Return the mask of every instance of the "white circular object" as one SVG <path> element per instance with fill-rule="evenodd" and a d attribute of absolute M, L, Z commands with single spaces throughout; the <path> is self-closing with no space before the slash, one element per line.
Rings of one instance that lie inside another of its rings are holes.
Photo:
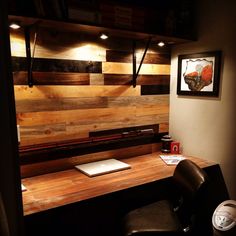
<path fill-rule="evenodd" d="M 236 226 L 236 201 L 232 200 L 229 200 L 222 202 L 215 210 L 212 217 L 212 223 L 215 229 L 219 230 L 220 231 L 226 231 L 230 230 L 234 227 Z"/>

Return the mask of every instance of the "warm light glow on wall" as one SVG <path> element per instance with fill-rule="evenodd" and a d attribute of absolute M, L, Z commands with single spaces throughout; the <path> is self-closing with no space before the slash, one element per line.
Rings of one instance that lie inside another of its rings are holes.
<path fill-rule="evenodd" d="M 93 44 L 85 44 L 87 45 L 80 46 L 72 49 L 70 53 L 73 53 L 75 59 L 78 60 L 83 60 L 100 61 L 105 61 L 106 49 L 97 45 Z"/>
<path fill-rule="evenodd" d="M 12 57 L 13 56 L 24 56 L 26 55 L 25 50 L 26 52 L 25 47 L 25 43 L 24 38 L 21 37 L 14 34 L 10 34 L 11 50 Z"/>

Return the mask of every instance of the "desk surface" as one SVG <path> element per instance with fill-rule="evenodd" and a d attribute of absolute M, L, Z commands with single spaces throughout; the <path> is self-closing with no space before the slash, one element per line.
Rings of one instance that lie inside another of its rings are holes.
<path fill-rule="evenodd" d="M 167 166 L 159 157 L 159 153 L 155 153 L 124 159 L 122 161 L 131 165 L 131 169 L 124 170 L 95 177 L 89 177 L 81 173 L 77 169 L 73 169 L 22 179 L 22 182 L 28 190 L 23 193 L 23 199 L 24 215 L 28 215 L 68 204 L 96 197 L 132 187 L 166 178 L 172 176 L 174 171 L 175 166 Z M 187 157 L 203 168 L 214 165 L 215 163 L 193 157 Z"/>

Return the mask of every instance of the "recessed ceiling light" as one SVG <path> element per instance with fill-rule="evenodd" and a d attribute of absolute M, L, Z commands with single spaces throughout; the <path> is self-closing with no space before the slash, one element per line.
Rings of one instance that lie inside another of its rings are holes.
<path fill-rule="evenodd" d="M 166 44 L 162 41 L 160 41 L 158 44 L 159 47 L 162 47 Z"/>
<path fill-rule="evenodd" d="M 21 27 L 19 22 L 13 22 L 11 23 L 10 23 L 9 27 L 13 29 L 19 29 Z"/>
<path fill-rule="evenodd" d="M 100 36 L 100 38 L 104 40 L 108 38 L 108 35 L 104 33 L 103 32 Z"/>

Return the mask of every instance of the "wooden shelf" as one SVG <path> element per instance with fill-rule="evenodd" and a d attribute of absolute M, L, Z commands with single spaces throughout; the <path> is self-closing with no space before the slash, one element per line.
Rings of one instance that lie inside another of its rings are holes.
<path fill-rule="evenodd" d="M 100 32 L 105 32 L 109 34 L 109 37 L 114 37 L 131 39 L 136 40 L 146 40 L 150 37 L 152 37 L 152 41 L 164 41 L 169 44 L 174 44 L 185 43 L 193 40 L 181 38 L 168 36 L 159 35 L 151 32 L 149 33 L 145 32 L 141 32 L 128 30 L 116 28 L 110 28 L 106 27 L 81 24 L 77 22 L 69 20 L 67 21 L 36 18 L 29 17 L 17 16 L 9 15 L 9 21 L 17 21 L 21 23 L 22 27 L 33 25 L 38 25 L 39 27 L 48 28 L 52 30 L 56 30 L 60 32 L 67 32 L 87 34 L 98 36 Z"/>

